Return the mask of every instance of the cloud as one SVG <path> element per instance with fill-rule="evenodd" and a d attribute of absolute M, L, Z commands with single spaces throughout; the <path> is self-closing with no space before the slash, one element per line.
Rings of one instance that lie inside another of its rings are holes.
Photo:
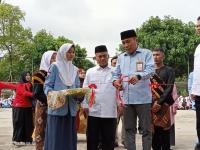
<path fill-rule="evenodd" d="M 137 1 L 129 0 L 57 0 L 59 1 L 51 0 L 6 0 L 6 2 L 19 6 L 26 14 L 25 21 L 25 25 L 31 28 L 34 33 L 44 28 L 51 33 L 56 36 L 63 35 L 77 43 L 86 48 L 88 52 L 88 56 L 92 56 L 94 55 L 93 51 L 95 46 L 101 44 L 106 44 L 112 56 L 115 54 L 115 50 L 120 42 L 120 32 L 127 29 L 135 28 L 140 27 L 142 23 L 146 21 L 150 16 L 157 16 L 162 17 L 166 15 L 170 15 L 176 18 L 181 19 L 185 22 L 195 21 L 199 14 L 198 9 L 199 11 L 200 1 L 198 0 L 190 0 L 190 2 L 181 0 L 141 0 Z"/>

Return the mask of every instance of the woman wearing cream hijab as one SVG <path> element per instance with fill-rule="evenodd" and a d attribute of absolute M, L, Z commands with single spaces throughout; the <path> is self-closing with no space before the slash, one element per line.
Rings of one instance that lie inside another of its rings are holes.
<path fill-rule="evenodd" d="M 55 109 L 50 108 L 52 107 L 48 107 L 47 127 L 45 139 L 45 150 L 76 150 L 77 148 L 76 120 L 77 104 L 73 97 L 69 96 L 68 96 L 66 100 L 66 102 L 62 107 Z M 75 48 L 73 44 L 66 43 L 61 46 L 57 54 L 56 61 L 56 62 L 52 64 L 45 82 L 44 90 L 46 95 L 51 91 L 58 91 L 68 89 L 78 88 L 80 84 L 78 73 L 78 68 L 72 64 L 73 59 L 75 55 Z"/>
<path fill-rule="evenodd" d="M 55 51 L 54 51 L 51 50 L 47 51 L 43 54 L 40 65 L 40 70 L 34 74 L 32 78 L 33 84 L 33 93 L 36 100 L 37 100 L 35 114 L 35 134 L 36 150 L 43 150 L 44 146 L 45 130 L 47 118 L 47 99 L 45 93 L 44 95 L 43 87 L 45 79 L 47 75 L 47 73 L 52 62 L 53 63 L 55 61 L 57 52 Z"/>

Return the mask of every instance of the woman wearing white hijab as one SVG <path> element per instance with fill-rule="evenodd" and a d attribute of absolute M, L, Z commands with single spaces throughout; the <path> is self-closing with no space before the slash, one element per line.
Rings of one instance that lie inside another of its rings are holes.
<path fill-rule="evenodd" d="M 54 109 L 52 110 L 49 106 L 48 109 L 47 126 L 45 138 L 45 150 L 76 150 L 77 148 L 76 120 L 77 104 L 77 103 L 73 98 L 73 97 L 68 96 L 67 99 L 66 103 L 60 108 Z M 45 82 L 44 90 L 46 95 L 48 95 L 48 92 L 53 91 L 58 91 L 66 89 L 77 88 L 79 87 L 80 83 L 78 73 L 78 68 L 72 64 L 73 59 L 75 55 L 75 48 L 73 44 L 71 44 L 67 43 L 62 45 L 57 53 L 56 62 L 52 64 Z"/>
<path fill-rule="evenodd" d="M 44 146 L 45 130 L 47 118 L 47 99 L 43 89 L 44 82 L 47 75 L 47 73 L 52 62 L 53 63 L 55 61 L 57 52 L 55 51 L 49 50 L 43 54 L 40 65 L 40 70 L 34 74 L 32 78 L 33 84 L 33 92 L 35 99 L 37 99 L 36 105 L 35 118 L 35 134 L 36 150 L 43 150 Z"/>

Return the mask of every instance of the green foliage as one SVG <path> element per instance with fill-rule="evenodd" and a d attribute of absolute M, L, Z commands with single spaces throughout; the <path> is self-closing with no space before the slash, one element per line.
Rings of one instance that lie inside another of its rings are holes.
<path fill-rule="evenodd" d="M 4 80 L 4 81 L 8 80 L 19 81 L 20 74 L 24 71 L 34 71 L 39 69 L 40 61 L 42 56 L 45 51 L 50 50 L 58 50 L 61 45 L 65 43 L 73 43 L 73 41 L 68 39 L 63 36 L 60 36 L 56 38 L 45 30 L 43 29 L 38 32 L 33 37 L 31 30 L 23 28 L 20 22 L 24 21 L 24 17 L 25 13 L 20 10 L 19 7 L 13 6 L 9 4 L 4 3 L 0 4 L 0 51 L 6 52 L 5 56 L 0 61 L 0 80 Z M 75 65 L 81 68 L 87 69 L 95 65 L 93 63 L 86 59 L 87 53 L 86 49 L 80 47 L 77 43 L 75 46 L 76 56 L 74 60 Z"/>
<path fill-rule="evenodd" d="M 73 41 L 64 37 L 65 36 L 58 36 L 58 38 L 54 38 L 51 34 L 46 32 L 47 31 L 43 29 L 36 34 L 33 39 L 33 45 L 35 46 L 34 63 L 35 67 L 34 68 L 35 71 L 35 68 L 39 68 L 40 61 L 43 53 L 48 50 L 58 50 L 62 44 L 67 43 L 73 43 Z M 87 52 L 85 48 L 81 48 L 77 43 L 75 46 L 75 52 L 76 56 L 74 60 L 74 63 L 77 67 L 81 68 L 88 69 L 88 67 L 92 66 L 92 63 L 90 61 L 86 60 Z"/>
<path fill-rule="evenodd" d="M 2 58 L 0 61 L 0 69 L 1 67 L 0 72 L 0 80 L 4 80 L 4 81 L 8 80 L 9 74 L 9 67 L 8 62 L 6 58 Z"/>
<path fill-rule="evenodd" d="M 178 95 L 187 96 L 188 96 L 188 89 L 187 91 L 188 87 L 188 83 L 187 85 L 188 78 L 187 75 L 184 75 L 180 77 L 177 77 L 175 82 L 177 87 Z"/>
<path fill-rule="evenodd" d="M 22 21 L 24 21 L 24 16 L 25 14 L 18 8 L 20 7 L 10 5 L 10 4 L 9 4 L 4 3 L 0 4 L 0 50 L 6 52 L 5 60 L 1 61 L 0 68 L 1 66 L 0 74 L 4 74 L 2 79 L 12 80 L 13 78 L 13 74 L 18 74 L 17 67 L 16 69 L 14 63 L 18 62 L 18 61 L 23 59 L 24 56 L 20 49 L 23 47 L 27 47 L 24 45 L 29 45 L 30 40 L 32 36 L 32 35 L 31 31 L 24 28 L 21 24 Z"/>
<path fill-rule="evenodd" d="M 34 52 L 33 61 L 35 65 L 34 70 L 39 68 L 41 58 L 44 52 L 46 52 L 48 50 L 55 50 L 56 45 L 54 37 L 49 33 L 45 32 L 47 31 L 43 29 L 36 33 L 36 34 L 33 38 Z"/>
<path fill-rule="evenodd" d="M 13 96 L 13 91 L 12 90 L 4 89 L 0 92 L 2 92 L 2 96 L 0 96 L 4 99 L 8 99 L 12 94 Z"/>
<path fill-rule="evenodd" d="M 184 23 L 180 20 L 169 16 L 165 16 L 163 20 L 158 17 L 151 17 L 145 22 L 143 24 L 140 28 L 136 29 L 137 34 L 138 36 L 139 46 L 145 48 L 151 49 L 158 48 L 163 48 L 165 51 L 165 64 L 166 64 L 174 68 L 176 73 L 176 80 L 177 88 L 179 95 L 188 96 L 187 85 L 188 72 L 191 72 L 193 69 L 193 57 L 196 46 L 200 43 L 200 38 L 196 33 L 195 29 L 195 25 L 193 22 L 185 23 Z M 121 52 L 123 51 L 123 48 L 121 44 L 120 44 L 118 49 L 117 50 Z M 188 71 L 188 67 L 189 65 L 189 69 Z"/>
<path fill-rule="evenodd" d="M 179 76 L 186 75 L 188 70 L 188 62 L 190 66 L 190 71 L 193 70 L 193 54 L 196 47 L 200 41 L 200 37 L 195 34 L 195 24 L 191 22 L 187 23 L 187 24 L 182 22 L 182 21 L 169 16 L 165 16 L 163 20 L 158 17 L 150 17 L 149 21 L 144 22 L 142 26 L 141 27 L 137 29 L 138 38 L 140 47 L 142 47 L 150 49 L 159 48 L 163 48 L 165 51 L 165 63 L 170 66 L 174 68 L 176 72 L 176 76 Z"/>
<path fill-rule="evenodd" d="M 85 58 L 83 67 L 79 67 L 82 68 L 85 70 L 89 70 L 87 69 L 94 67 L 96 65 L 94 63 L 87 59 L 86 60 Z"/>
<path fill-rule="evenodd" d="M 157 17 L 150 17 L 147 21 L 142 24 L 142 26 L 136 29 L 137 34 L 140 47 L 150 49 L 159 48 L 163 48 L 165 51 L 165 64 L 169 65 L 175 69 L 176 74 L 177 78 L 179 76 L 187 75 L 187 73 L 192 71 L 193 69 L 193 55 L 196 47 L 200 42 L 200 38 L 196 33 L 195 29 L 195 25 L 193 22 L 185 23 L 184 23 L 180 20 L 169 16 L 165 16 L 164 19 L 160 19 L 157 15 Z M 118 49 L 117 50 L 121 52 L 123 52 L 124 51 L 122 45 L 120 44 Z M 188 67 L 189 65 L 189 69 L 188 71 Z"/>
<path fill-rule="evenodd" d="M 85 48 L 81 48 L 78 44 L 76 45 L 75 46 L 75 56 L 76 56 L 74 60 L 74 64 L 79 68 L 83 68 L 84 66 L 84 61 L 87 55 L 87 52 Z"/>
<path fill-rule="evenodd" d="M 73 43 L 73 41 L 68 39 L 63 36 L 59 36 L 56 40 L 55 38 L 55 44 L 56 44 L 55 48 L 58 50 L 62 44 L 67 43 Z"/>
<path fill-rule="evenodd" d="M 120 52 L 124 52 L 125 51 L 122 44 L 121 45 L 120 43 L 118 48 L 115 49 Z"/>

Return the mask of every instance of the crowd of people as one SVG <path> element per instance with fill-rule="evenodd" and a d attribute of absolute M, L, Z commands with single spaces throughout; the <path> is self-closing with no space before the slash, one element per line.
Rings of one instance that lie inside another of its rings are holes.
<path fill-rule="evenodd" d="M 193 105 L 194 102 L 191 98 L 190 96 L 184 96 L 186 97 L 182 96 L 179 96 L 177 100 L 178 100 L 178 109 L 181 110 L 188 110 L 192 109 L 195 110 L 194 103 Z"/>
<path fill-rule="evenodd" d="M 0 98 L 0 108 L 11 108 L 12 106 L 13 99 L 9 97 L 9 98 L 6 99 Z"/>
<path fill-rule="evenodd" d="M 184 109 L 188 108 L 186 107 L 184 99 L 178 98 L 175 82 L 175 72 L 173 68 L 164 64 L 165 54 L 163 48 L 155 48 L 152 50 L 145 49 L 138 47 L 138 41 L 136 31 L 131 29 L 120 33 L 122 44 L 125 51 L 111 60 L 111 67 L 109 64 L 109 53 L 106 45 L 99 45 L 95 47 L 94 52 L 97 65 L 87 70 L 85 75 L 83 69 L 79 69 L 72 63 L 75 56 L 75 45 L 68 43 L 63 44 L 58 51 L 48 51 L 43 54 L 39 70 L 33 74 L 31 83 L 31 75 L 28 71 L 23 73 L 19 82 L 15 84 L 10 83 L 0 82 L 0 89 L 12 89 L 16 91 L 16 95 L 13 104 L 13 143 L 16 147 L 22 142 L 26 144 L 31 144 L 34 140 L 36 145 L 36 150 L 77 150 L 77 108 L 82 108 L 87 120 L 86 138 L 87 140 L 87 150 L 112 150 L 119 145 L 118 126 L 120 119 L 122 120 L 122 143 L 127 150 L 136 150 L 136 135 L 137 129 L 142 136 L 142 144 L 143 150 L 170 150 L 171 146 L 175 144 L 175 130 L 174 117 L 179 106 L 179 99 Z M 200 117 L 199 119 L 200 96 L 199 79 L 200 69 L 198 64 L 200 53 L 200 46 L 198 46 L 195 53 L 194 62 L 193 82 L 191 86 L 190 97 L 195 101 L 195 105 L 197 117 L 197 131 L 198 139 L 200 139 Z M 92 92 L 91 97 L 89 101 L 85 95 L 65 95 L 55 96 L 55 92 L 67 90 L 80 90 L 90 88 Z M 197 20 L 197 33 L 200 34 L 200 16 Z M 200 149 L 200 140 L 196 144 L 195 149 Z"/>

